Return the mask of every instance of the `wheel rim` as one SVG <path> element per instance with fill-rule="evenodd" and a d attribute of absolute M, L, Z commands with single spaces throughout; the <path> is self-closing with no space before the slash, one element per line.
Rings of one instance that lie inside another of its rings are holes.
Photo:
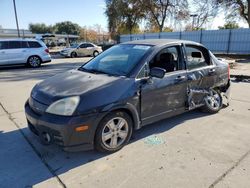
<path fill-rule="evenodd" d="M 76 57 L 76 53 L 74 51 L 72 54 L 72 57 Z"/>
<path fill-rule="evenodd" d="M 37 57 L 31 57 L 29 60 L 29 64 L 33 67 L 38 67 L 40 64 L 40 59 Z"/>
<path fill-rule="evenodd" d="M 98 52 L 94 52 L 94 56 L 96 57 L 99 53 Z"/>
<path fill-rule="evenodd" d="M 118 117 L 112 119 L 108 122 L 107 122 L 102 131 L 102 141 L 105 146 L 109 149 L 115 149 L 123 144 L 127 138 L 129 131 L 129 127 L 127 122 L 124 118 Z"/>
<path fill-rule="evenodd" d="M 221 104 L 221 98 L 219 94 L 215 91 L 211 91 L 210 93 L 205 99 L 206 102 L 209 107 L 215 110 L 218 110 L 220 108 Z"/>

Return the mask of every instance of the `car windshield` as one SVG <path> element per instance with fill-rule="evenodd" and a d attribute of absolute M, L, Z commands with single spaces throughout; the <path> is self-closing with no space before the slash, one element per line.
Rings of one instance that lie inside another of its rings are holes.
<path fill-rule="evenodd" d="M 122 45 L 117 45 L 113 47 L 102 53 L 95 58 L 91 60 L 86 64 L 81 67 L 80 70 L 86 71 L 90 72 L 101 73 L 118 76 L 126 76 L 135 66 L 152 46 L 148 45 L 140 45 L 124 44 L 120 44 Z"/>
<path fill-rule="evenodd" d="M 78 44 L 73 44 L 69 47 L 73 48 L 77 48 L 78 46 Z"/>

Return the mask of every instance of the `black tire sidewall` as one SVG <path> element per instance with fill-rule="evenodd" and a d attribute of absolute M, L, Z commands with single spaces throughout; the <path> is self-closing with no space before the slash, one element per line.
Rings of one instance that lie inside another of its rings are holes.
<path fill-rule="evenodd" d="M 112 153 L 117 151 L 123 148 L 129 141 L 133 132 L 133 122 L 131 118 L 126 112 L 120 111 L 116 111 L 110 113 L 101 120 L 98 127 L 95 135 L 95 139 L 94 143 L 95 145 L 95 149 L 101 152 L 103 152 Z M 102 131 L 107 122 L 116 117 L 121 117 L 125 119 L 127 121 L 128 125 L 129 132 L 127 137 L 123 144 L 116 148 L 117 149 L 112 149 L 108 148 L 103 144 L 102 139 Z"/>
<path fill-rule="evenodd" d="M 219 95 L 220 99 L 220 107 L 217 109 L 211 108 L 209 104 L 208 104 L 206 100 L 205 99 L 205 104 L 203 108 L 202 109 L 203 111 L 209 113 L 213 113 L 211 114 L 219 112 L 222 107 L 222 98 L 221 94 L 218 90 L 212 89 L 211 88 L 212 91 L 217 93 Z"/>
<path fill-rule="evenodd" d="M 75 52 L 71 52 L 71 58 L 76 58 L 77 57 L 77 53 Z"/>
<path fill-rule="evenodd" d="M 93 57 L 95 57 L 99 55 L 99 52 L 98 51 L 94 51 L 93 53 Z M 94 54 L 98 53 L 97 54 L 97 55 Z"/>

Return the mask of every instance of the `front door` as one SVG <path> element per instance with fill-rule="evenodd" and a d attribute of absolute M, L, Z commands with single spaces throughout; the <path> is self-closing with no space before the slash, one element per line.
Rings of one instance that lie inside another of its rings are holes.
<path fill-rule="evenodd" d="M 149 68 L 158 67 L 165 69 L 166 71 L 165 77 L 161 79 L 157 78 L 149 78 L 148 81 L 141 86 L 141 117 L 143 125 L 151 123 L 158 120 L 166 118 L 181 112 L 185 111 L 185 107 L 187 99 L 187 74 L 185 69 L 183 65 L 183 60 L 179 46 L 174 46 L 170 47 L 167 47 L 162 50 L 150 61 Z"/>

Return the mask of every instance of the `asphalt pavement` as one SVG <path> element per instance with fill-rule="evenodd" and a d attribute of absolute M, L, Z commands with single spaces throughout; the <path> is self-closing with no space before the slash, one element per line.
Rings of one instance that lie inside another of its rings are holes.
<path fill-rule="evenodd" d="M 24 111 L 24 104 L 28 97 L 33 86 L 39 82 L 58 73 L 78 67 L 90 58 L 78 58 L 74 59 L 67 58 L 54 60 L 38 69 L 30 69 L 25 67 L 0 69 L 0 187 L 96 187 L 125 187 L 155 187 L 186 187 L 194 188 L 211 187 L 250 187 L 250 100 L 249 96 L 250 90 L 250 82 L 232 82 L 232 97 L 230 106 L 222 109 L 218 114 L 210 115 L 195 110 L 145 127 L 135 133 L 130 143 L 120 151 L 109 155 L 91 151 L 72 153 L 63 152 L 58 146 L 42 146 L 36 136 L 28 131 Z"/>

